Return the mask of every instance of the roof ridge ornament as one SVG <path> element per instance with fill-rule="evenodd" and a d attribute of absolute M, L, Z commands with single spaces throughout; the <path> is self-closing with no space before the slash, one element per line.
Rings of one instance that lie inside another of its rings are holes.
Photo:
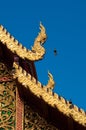
<path fill-rule="evenodd" d="M 55 86 L 55 82 L 52 74 L 48 71 L 48 75 L 49 79 L 47 85 L 45 87 L 48 89 L 53 90 Z"/>
<path fill-rule="evenodd" d="M 45 42 L 47 37 L 45 28 L 40 21 L 40 29 L 39 27 L 40 31 L 41 32 L 39 32 L 37 37 L 36 38 L 34 42 L 34 44 L 32 48 L 32 51 L 37 52 L 42 54 L 40 55 L 44 55 L 45 54 L 45 50 L 42 46 Z"/>

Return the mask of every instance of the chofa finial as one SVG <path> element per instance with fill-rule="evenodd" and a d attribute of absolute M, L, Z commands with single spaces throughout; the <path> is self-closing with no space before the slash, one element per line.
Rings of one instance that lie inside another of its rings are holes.
<path fill-rule="evenodd" d="M 44 26 L 43 26 L 41 22 L 40 23 L 40 32 L 39 32 L 37 37 L 36 38 L 34 42 L 34 45 L 32 47 L 32 52 L 35 52 L 35 55 L 33 53 L 34 57 L 36 54 L 38 57 L 41 57 L 36 59 L 42 59 L 45 53 L 45 50 L 43 46 L 42 46 L 45 42 L 47 38 L 46 30 Z M 37 54 L 38 54 L 39 55 L 37 55 Z"/>
<path fill-rule="evenodd" d="M 48 71 L 48 78 L 49 76 L 48 85 L 47 83 L 46 87 L 52 90 L 54 89 L 55 83 L 55 82 L 51 73 Z"/>

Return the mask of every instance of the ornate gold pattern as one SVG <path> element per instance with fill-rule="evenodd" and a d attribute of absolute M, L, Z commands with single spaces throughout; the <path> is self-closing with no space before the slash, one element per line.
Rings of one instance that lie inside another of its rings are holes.
<path fill-rule="evenodd" d="M 34 112 L 26 103 L 25 106 L 25 112 L 24 125 L 24 130 L 59 130 L 57 128 L 50 124 L 46 122 L 43 118 L 38 115 L 38 113 Z"/>
<path fill-rule="evenodd" d="M 16 62 L 14 65 L 15 69 L 16 67 L 15 78 L 19 79 L 18 80 L 24 87 L 29 88 L 31 92 L 39 98 L 42 97 L 43 100 L 53 107 L 57 108 L 57 109 L 65 115 L 72 118 L 77 122 L 80 124 L 83 124 L 81 125 L 86 126 L 86 112 L 85 114 L 84 110 L 80 109 L 76 106 L 74 104 L 71 108 L 71 105 L 69 101 L 67 101 L 63 98 L 59 96 L 55 93 L 54 94 L 51 90 L 51 93 L 44 88 L 46 87 L 43 87 L 41 83 L 36 81 L 37 80 L 33 77 L 30 76 L 32 75 L 25 73 L 27 72 L 20 67 L 21 66 L 16 65 Z"/>
<path fill-rule="evenodd" d="M 34 45 L 32 48 L 32 50 L 28 50 L 24 47 L 23 47 L 21 43 L 20 43 L 16 40 L 15 40 L 13 36 L 10 35 L 10 33 L 8 33 L 6 29 L 5 30 L 3 26 L 0 26 L 0 41 L 3 43 L 1 44 L 5 44 L 9 50 L 10 49 L 13 53 L 15 53 L 21 57 L 21 58 L 25 59 L 25 58 L 30 60 L 33 61 L 39 60 L 42 59 L 44 54 L 45 54 L 45 50 L 42 46 L 45 41 L 47 36 L 46 37 L 46 32 L 44 27 L 40 22 L 40 32 L 35 40 Z"/>
<path fill-rule="evenodd" d="M 0 83 L 0 130 L 14 130 L 15 128 L 15 86 L 16 86 L 14 81 L 10 82 L 11 81 L 7 81 Z M 8 71 L 4 64 L 0 63 L 0 77 L 4 77 L 2 76 L 8 77 L 9 75 Z"/>

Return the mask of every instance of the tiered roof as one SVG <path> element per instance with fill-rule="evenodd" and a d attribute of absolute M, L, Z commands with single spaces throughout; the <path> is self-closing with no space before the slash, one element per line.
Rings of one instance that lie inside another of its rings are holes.
<path fill-rule="evenodd" d="M 51 108 L 49 109 L 53 109 L 52 111 L 53 113 L 55 109 L 55 112 L 58 111 L 57 116 L 59 112 L 61 115 L 67 119 L 68 119 L 72 120 L 69 122 L 74 122 L 80 126 L 81 125 L 83 129 L 81 130 L 85 130 L 86 128 L 86 112 L 83 110 L 79 108 L 75 105 L 64 99 L 64 98 L 53 92 L 54 82 L 55 84 L 53 77 L 49 72 L 48 76 L 49 74 L 49 80 L 47 85 L 46 86 L 41 84 L 37 79 L 30 74 L 25 71 L 22 67 L 15 62 L 13 64 L 14 69 L 15 67 L 15 72 L 13 74 L 13 78 L 18 80 L 17 81 L 21 84 L 21 89 L 22 91 L 22 86 L 28 91 L 30 91 L 39 101 L 42 100 Z M 40 28 L 41 32 L 40 32 L 35 40 L 34 45 L 32 48 L 32 50 L 28 50 L 24 47 L 16 40 L 1 26 L 0 27 L 0 39 L 1 43 L 0 44 L 4 44 L 9 50 L 16 54 L 23 59 L 27 59 L 33 61 L 39 60 L 44 57 L 43 56 L 45 52 L 45 49 L 40 45 L 43 44 L 45 42 L 47 35 L 46 37 L 45 29 L 42 24 L 40 24 Z M 48 115 L 50 114 L 52 113 L 48 113 Z M 47 110 L 46 108 L 45 111 Z M 78 128 L 80 127 L 75 127 Z M 55 118 L 57 118 L 56 116 Z M 59 118 L 61 118 L 60 116 Z M 28 95 L 27 96 L 28 98 Z M 70 130 L 70 127 L 69 128 Z"/>

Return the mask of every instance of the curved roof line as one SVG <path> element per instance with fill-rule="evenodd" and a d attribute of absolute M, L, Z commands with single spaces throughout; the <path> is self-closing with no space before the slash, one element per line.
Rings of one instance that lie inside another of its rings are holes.
<path fill-rule="evenodd" d="M 19 81 L 25 88 L 29 88 L 32 93 L 40 99 L 41 99 L 41 98 L 51 106 L 54 108 L 56 108 L 61 112 L 68 117 L 72 117 L 73 119 L 73 120 L 86 127 L 86 114 L 84 110 L 78 108 L 76 105 L 70 104 L 70 102 L 66 100 L 62 97 L 61 97 L 57 94 L 52 92 L 52 90 L 50 91 L 47 90 L 47 87 L 44 86 L 38 81 L 24 70 L 19 66 L 15 63 L 14 62 L 15 71 L 14 78 L 17 78 L 18 79 L 18 83 Z"/>
<path fill-rule="evenodd" d="M 22 46 L 22 44 L 17 41 L 13 36 L 12 37 L 8 31 L 7 33 L 7 31 L 1 24 L 0 27 L 0 40 L 2 44 L 6 45 L 8 49 L 9 49 L 14 53 L 16 53 L 20 57 L 24 59 L 25 59 L 25 58 L 29 60 L 34 61 L 42 59 L 44 54 L 45 54 L 45 50 L 42 46 L 42 45 L 46 40 L 46 36 L 47 38 L 46 33 L 44 26 L 40 23 L 40 32 L 35 40 L 34 44 L 32 48 L 32 50 L 28 50 L 27 48 Z"/>

